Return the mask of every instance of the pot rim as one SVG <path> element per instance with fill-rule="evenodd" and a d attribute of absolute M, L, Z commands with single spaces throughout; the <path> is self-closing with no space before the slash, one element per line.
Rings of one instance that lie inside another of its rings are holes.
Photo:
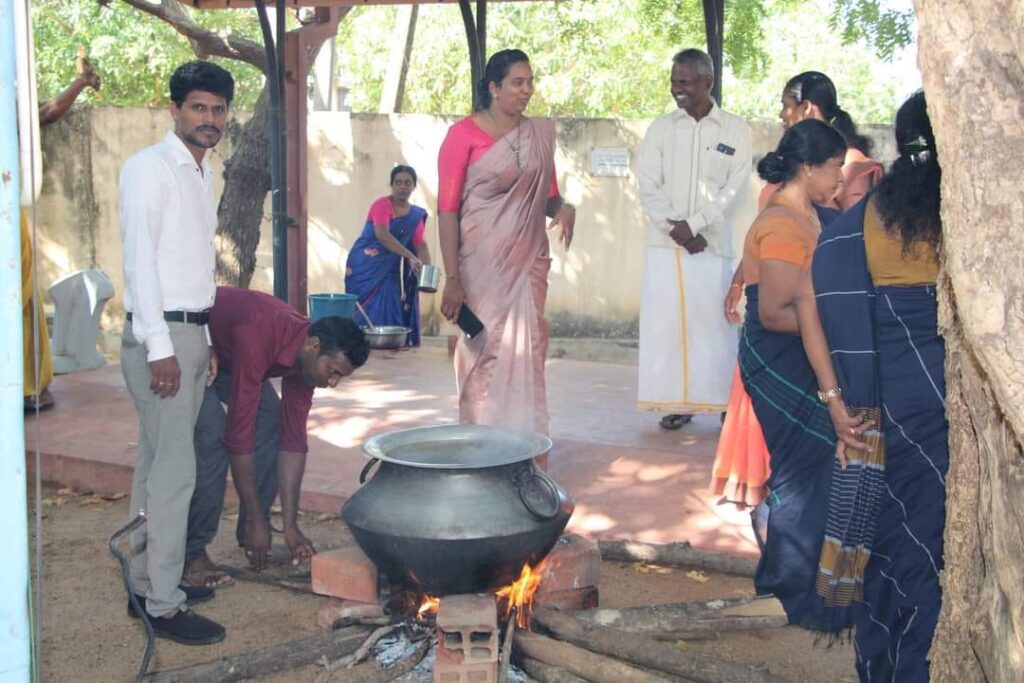
<path fill-rule="evenodd" d="M 460 424 L 410 428 L 388 432 L 371 437 L 362 446 L 367 457 L 398 465 L 426 469 L 479 469 L 504 466 L 530 460 L 549 451 L 552 447 L 552 440 L 545 435 L 489 425 L 464 425 Z M 454 445 L 473 444 L 477 446 L 456 461 L 439 461 L 430 459 L 431 453 L 422 454 L 422 459 L 411 459 L 406 455 L 417 445 L 435 445 L 446 442 Z M 481 454 L 479 445 L 482 441 L 490 444 Z"/>

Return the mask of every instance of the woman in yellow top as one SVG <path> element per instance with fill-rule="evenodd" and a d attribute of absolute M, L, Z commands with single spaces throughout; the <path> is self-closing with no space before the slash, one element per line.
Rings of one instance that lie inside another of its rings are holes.
<path fill-rule="evenodd" d="M 832 633 L 850 627 L 849 615 L 835 613 L 816 589 L 816 565 L 807 558 L 817 558 L 822 547 L 825 513 L 836 437 L 828 411 L 816 397 L 817 383 L 801 342 L 796 305 L 799 282 L 810 267 L 821 227 L 814 205 L 834 196 L 842 180 L 841 168 L 847 146 L 842 136 L 826 123 L 809 118 L 788 129 L 775 152 L 769 153 L 758 164 L 759 175 L 768 182 L 781 184 L 750 229 L 744 246 L 743 263 L 747 308 L 738 357 L 743 382 L 763 431 L 770 455 L 771 476 L 766 484 L 770 492 L 755 516 L 762 554 L 755 576 L 757 594 L 772 594 L 780 600 L 791 623 Z M 842 426 L 859 428 L 859 421 L 852 419 Z"/>
<path fill-rule="evenodd" d="M 854 643 L 860 680 L 926 681 L 930 678 L 927 657 L 940 608 L 948 450 L 945 405 L 944 344 L 937 325 L 936 281 L 941 233 L 940 204 L 940 169 L 923 93 L 915 94 L 900 108 L 895 122 L 899 157 L 873 193 L 841 216 L 824 230 L 813 259 L 813 278 L 805 278 L 797 307 L 805 346 L 838 432 L 848 428 L 848 414 L 861 414 L 872 429 L 864 434 L 865 448 L 851 449 L 841 442 L 833 466 L 825 538 L 819 564 L 819 584 L 845 603 L 856 601 Z"/>

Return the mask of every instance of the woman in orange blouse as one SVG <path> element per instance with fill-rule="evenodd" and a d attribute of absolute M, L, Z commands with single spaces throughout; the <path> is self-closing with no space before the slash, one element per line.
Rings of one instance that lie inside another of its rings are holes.
<path fill-rule="evenodd" d="M 846 612 L 837 613 L 816 590 L 816 564 L 807 558 L 818 558 L 822 547 L 832 460 L 836 449 L 836 434 L 828 410 L 818 400 L 816 378 L 804 352 L 795 304 L 802 276 L 810 267 L 821 226 L 814 205 L 834 196 L 843 179 L 841 169 L 846 149 L 845 139 L 834 129 L 822 121 L 806 119 L 786 131 L 776 151 L 765 156 L 757 166 L 763 180 L 781 185 L 752 225 L 745 242 L 743 263 L 747 308 L 738 357 L 741 375 L 770 452 L 769 494 L 754 516 L 762 553 L 754 579 L 758 595 L 771 594 L 780 600 L 791 623 L 835 634 L 850 625 Z M 841 425 L 853 443 L 860 443 L 848 430 L 861 428 L 859 420 L 852 418 Z"/>

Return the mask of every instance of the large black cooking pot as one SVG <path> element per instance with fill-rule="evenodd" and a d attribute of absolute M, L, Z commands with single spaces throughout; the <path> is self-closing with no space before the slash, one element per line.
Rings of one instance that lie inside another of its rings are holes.
<path fill-rule="evenodd" d="M 408 582 L 433 595 L 480 592 L 514 582 L 525 562 L 533 564 L 545 556 L 555 544 L 575 508 L 565 492 L 533 464 L 533 458 L 551 450 L 551 440 L 541 435 L 481 425 L 453 425 L 402 430 L 372 437 L 363 447 L 371 459 L 359 478 L 365 484 L 343 505 L 342 516 L 362 549 L 391 580 Z M 380 465 L 367 481 L 367 475 L 377 461 Z"/>

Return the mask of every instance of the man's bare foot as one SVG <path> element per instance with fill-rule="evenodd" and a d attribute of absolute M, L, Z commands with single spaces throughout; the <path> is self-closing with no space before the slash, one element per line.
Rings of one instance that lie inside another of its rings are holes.
<path fill-rule="evenodd" d="M 231 574 L 213 562 L 205 552 L 204 554 L 192 561 L 186 562 L 183 573 L 183 582 L 193 586 L 202 586 L 210 588 L 221 588 L 232 584 L 234 580 Z"/>

